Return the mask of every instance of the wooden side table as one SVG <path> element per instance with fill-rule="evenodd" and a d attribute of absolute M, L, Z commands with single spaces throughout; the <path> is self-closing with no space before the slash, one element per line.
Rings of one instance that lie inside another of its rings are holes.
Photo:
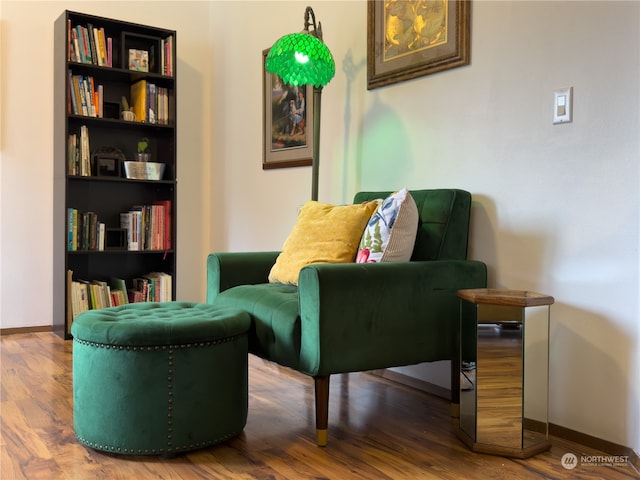
<path fill-rule="evenodd" d="M 457 436 L 475 452 L 523 458 L 545 451 L 551 447 L 548 435 L 548 395 L 550 306 L 554 303 L 554 297 L 530 291 L 489 289 L 458 290 L 458 296 L 461 300 L 461 357 L 460 416 L 456 431 Z"/>

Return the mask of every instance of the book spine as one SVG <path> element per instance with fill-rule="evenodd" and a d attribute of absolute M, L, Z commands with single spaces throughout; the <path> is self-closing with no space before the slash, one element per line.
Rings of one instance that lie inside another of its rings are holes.
<path fill-rule="evenodd" d="M 72 52 L 71 59 L 72 61 L 80 63 L 81 59 L 78 40 L 77 34 L 77 30 L 74 28 L 72 28 L 71 33 L 71 40 L 70 38 Z"/>
<path fill-rule="evenodd" d="M 73 235 L 74 219 L 73 208 L 67 208 L 67 233 L 68 233 L 67 237 L 68 251 L 73 251 Z"/>
<path fill-rule="evenodd" d="M 79 247 L 78 244 L 78 231 L 79 213 L 77 209 L 73 209 L 73 242 L 72 246 L 73 251 L 77 251 Z"/>
<path fill-rule="evenodd" d="M 130 86 L 131 105 L 136 116 L 136 121 L 141 122 L 147 122 L 147 84 L 146 80 L 139 80 L 139 81 Z"/>
<path fill-rule="evenodd" d="M 169 45 L 168 56 L 168 75 L 173 77 L 174 73 L 174 68 L 173 57 L 174 53 L 173 40 L 173 36 L 171 35 L 168 40 Z"/>
<path fill-rule="evenodd" d="M 87 27 L 83 27 L 82 29 L 84 45 L 85 45 L 86 63 L 91 64 L 93 63 L 92 51 L 91 42 L 88 29 Z"/>
<path fill-rule="evenodd" d="M 104 116 L 104 89 L 103 85 L 99 85 L 98 88 L 97 108 L 98 110 L 98 117 L 103 118 Z"/>
<path fill-rule="evenodd" d="M 89 113 L 91 117 L 96 117 L 97 115 L 95 97 L 96 99 L 95 93 L 95 89 L 94 80 L 92 76 L 88 76 L 85 80 L 86 85 L 88 102 L 89 108 Z"/>
<path fill-rule="evenodd" d="M 88 39 L 86 31 L 86 28 L 82 27 L 83 26 L 78 26 L 78 30 L 79 42 L 81 42 L 82 54 L 83 63 L 91 63 L 90 52 L 90 48 L 88 44 Z"/>
<path fill-rule="evenodd" d="M 67 62 L 72 61 L 72 46 L 71 27 L 71 20 L 67 18 Z"/>
<path fill-rule="evenodd" d="M 75 41 L 79 55 L 78 61 L 81 63 L 86 63 L 86 52 L 84 42 L 84 37 L 82 32 L 82 28 L 79 24 L 76 27 Z"/>
<path fill-rule="evenodd" d="M 70 134 L 68 138 L 67 151 L 67 160 L 68 164 L 67 169 L 67 175 L 77 175 L 77 164 L 76 162 L 77 158 L 76 154 L 77 146 L 77 134 Z"/>
<path fill-rule="evenodd" d="M 79 313 L 89 310 L 90 305 L 89 284 L 86 282 L 81 282 L 79 286 L 80 288 L 80 309 Z"/>
<path fill-rule="evenodd" d="M 166 87 L 164 90 L 164 113 L 163 111 L 164 118 L 164 122 L 165 124 L 169 124 L 170 117 L 169 112 L 169 91 Z"/>
<path fill-rule="evenodd" d="M 157 110 L 158 108 L 157 116 L 157 120 L 159 124 L 165 124 L 164 111 L 164 87 L 158 87 L 157 90 L 158 99 L 157 104 Z"/>
<path fill-rule="evenodd" d="M 71 98 L 72 107 L 72 111 L 73 115 L 78 113 L 77 100 L 75 95 L 75 91 L 73 83 L 73 76 L 71 70 L 68 70 L 68 79 L 69 91 L 69 95 Z"/>
<path fill-rule="evenodd" d="M 167 301 L 171 301 L 172 299 L 172 279 L 171 275 L 170 275 L 163 273 L 164 283 L 165 288 L 164 293 L 164 300 Z"/>
<path fill-rule="evenodd" d="M 113 45 L 112 37 L 107 37 L 107 66 L 109 67 L 113 67 L 113 55 L 112 57 L 113 49 Z"/>
<path fill-rule="evenodd" d="M 101 65 L 106 66 L 110 66 L 107 61 L 106 45 L 105 34 L 105 30 L 101 27 L 98 32 L 99 49 L 100 53 Z"/>
<path fill-rule="evenodd" d="M 166 39 L 165 44 L 165 70 L 164 74 L 168 76 L 172 75 L 171 74 L 171 54 L 170 37 Z"/>
<path fill-rule="evenodd" d="M 80 176 L 91 176 L 90 154 L 89 133 L 86 125 L 81 126 L 80 159 Z"/>
<path fill-rule="evenodd" d="M 80 84 L 81 90 L 84 96 L 86 109 L 86 115 L 88 116 L 92 116 L 91 113 L 91 99 L 87 78 L 82 77 L 82 83 Z"/>
<path fill-rule="evenodd" d="M 98 248 L 96 248 L 100 251 L 104 251 L 105 249 L 105 239 L 106 227 L 105 223 L 99 221 L 98 226 L 98 243 L 97 241 Z"/>
<path fill-rule="evenodd" d="M 84 93 L 83 78 L 81 75 L 74 75 L 73 79 L 74 81 L 74 88 L 76 92 L 76 96 L 80 99 L 79 104 L 79 109 L 78 113 L 85 116 L 88 116 L 88 112 L 86 100 Z"/>
<path fill-rule="evenodd" d="M 95 283 L 91 283 L 89 286 L 90 308 L 93 309 L 99 309 L 99 299 L 100 297 L 98 291 L 97 292 L 98 287 Z"/>
<path fill-rule="evenodd" d="M 91 27 L 92 39 L 92 44 L 94 56 L 94 64 L 97 64 L 99 66 L 103 66 L 102 57 L 100 53 L 99 42 L 99 29 L 95 28 L 96 27 Z"/>
<path fill-rule="evenodd" d="M 160 205 L 155 205 L 151 208 L 153 208 L 154 216 L 154 238 L 155 242 L 154 249 L 157 250 L 162 250 L 164 247 L 164 206 Z"/>
<path fill-rule="evenodd" d="M 93 31 L 93 26 L 89 23 L 85 28 L 85 33 L 87 38 L 88 52 L 88 56 L 91 64 L 95 64 L 95 51 Z"/>
<path fill-rule="evenodd" d="M 93 251 L 97 250 L 97 243 L 98 221 L 97 216 L 95 212 L 88 212 L 89 224 L 88 232 L 89 236 L 88 249 Z"/>
<path fill-rule="evenodd" d="M 147 113 L 148 122 L 153 124 L 157 123 L 157 108 L 156 101 L 157 103 L 156 94 L 156 85 L 151 83 L 147 84 L 148 88 L 147 99 L 148 115 Z"/>
<path fill-rule="evenodd" d="M 160 56 L 160 72 L 162 75 L 166 75 L 166 40 L 162 39 L 161 43 Z"/>
<path fill-rule="evenodd" d="M 67 326 L 67 333 L 70 333 L 71 328 L 71 324 L 73 320 L 77 316 L 79 309 L 79 285 L 77 281 L 72 281 L 71 288 L 71 296 L 72 300 L 70 308 L 72 313 L 71 317 L 71 321 Z"/>

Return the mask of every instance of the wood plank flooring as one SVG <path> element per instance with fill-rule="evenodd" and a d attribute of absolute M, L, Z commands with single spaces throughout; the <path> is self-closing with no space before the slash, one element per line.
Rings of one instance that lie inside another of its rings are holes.
<path fill-rule="evenodd" d="M 629 461 L 623 468 L 581 464 L 572 470 L 563 469 L 560 458 L 567 452 L 577 456 L 605 454 L 577 444 L 554 438 L 552 450 L 525 460 L 518 460 L 472 453 L 454 434 L 449 403 L 442 399 L 367 373 L 334 376 L 331 380 L 331 390 L 328 447 L 320 448 L 315 445 L 313 390 L 311 379 L 251 356 L 249 376 L 249 417 L 244 432 L 223 444 L 171 458 L 118 456 L 91 450 L 76 442 L 73 430 L 72 381 L 72 341 L 64 341 L 52 333 L 29 333 L 0 337 L 1 383 L 0 476 L 1 480 L 168 479 L 293 479 L 496 479 L 595 479 L 622 480 L 640 478 Z"/>

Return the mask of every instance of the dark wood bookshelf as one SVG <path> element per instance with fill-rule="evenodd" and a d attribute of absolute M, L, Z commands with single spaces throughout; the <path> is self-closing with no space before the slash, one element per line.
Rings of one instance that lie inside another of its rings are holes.
<path fill-rule="evenodd" d="M 177 170 L 176 119 L 176 32 L 171 30 L 65 10 L 54 23 L 54 120 L 53 279 L 53 330 L 66 339 L 70 338 L 71 301 L 70 280 L 107 281 L 114 277 L 124 279 L 128 288 L 132 288 L 133 279 L 154 272 L 163 272 L 171 276 L 173 300 L 176 292 Z M 107 236 L 120 237 L 123 231 L 119 215 L 141 205 L 150 205 L 160 201 L 170 202 L 169 234 L 170 244 L 160 248 L 128 249 L 126 244 L 110 244 L 106 239 L 104 250 L 90 249 L 69 250 L 69 209 L 76 209 L 80 212 L 93 212 L 105 226 Z M 155 117 L 144 122 L 121 120 L 122 96 L 132 103 L 131 85 L 143 79 L 165 95 L 163 104 L 153 103 Z M 126 179 L 124 161 L 136 161 L 137 141 L 142 138 L 149 139 L 150 162 L 164 163 L 164 173 L 160 180 Z M 69 138 L 85 128 L 88 132 L 91 175 L 81 175 L 71 169 Z M 80 75 L 86 79 L 91 76 L 96 93 L 101 86 L 102 96 L 90 96 L 96 103 L 96 113 L 83 114 L 78 97 L 75 110 L 72 100 L 73 77 Z M 71 54 L 70 43 L 79 34 L 77 26 L 89 29 L 89 25 L 98 31 L 91 62 Z M 106 146 L 121 155 L 116 160 L 118 167 L 115 173 L 99 176 L 94 154 Z M 148 52 L 148 71 L 130 70 L 129 65 L 129 49 Z M 107 38 L 111 38 L 111 64 L 107 63 Z M 104 38 L 104 48 L 99 47 Z"/>

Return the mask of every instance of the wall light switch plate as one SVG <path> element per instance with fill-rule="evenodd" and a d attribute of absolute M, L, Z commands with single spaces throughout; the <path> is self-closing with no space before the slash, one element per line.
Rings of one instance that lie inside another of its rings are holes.
<path fill-rule="evenodd" d="M 554 91 L 554 99 L 553 124 L 569 123 L 572 122 L 572 101 L 573 87 L 568 87 Z"/>

